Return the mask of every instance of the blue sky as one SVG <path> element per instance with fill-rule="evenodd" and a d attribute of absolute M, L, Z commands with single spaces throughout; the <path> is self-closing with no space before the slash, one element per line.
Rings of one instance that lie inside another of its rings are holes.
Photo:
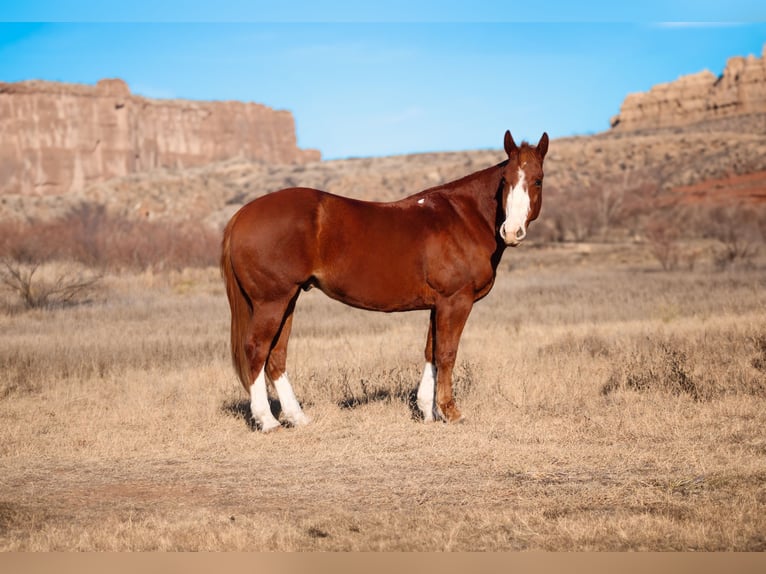
<path fill-rule="evenodd" d="M 0 0 L 0 81 L 41 79 L 92 84 L 104 77 L 123 77 L 134 93 L 154 97 L 255 101 L 294 113 L 300 147 L 318 148 L 326 158 L 501 147 L 503 131 L 509 127 L 516 138 L 536 141 L 545 129 L 553 138 L 604 131 L 626 95 L 704 68 L 720 74 L 729 56 L 760 54 L 766 41 L 766 8 L 763 2 L 645 2 L 615 7 L 610 3 L 482 1 L 360 2 L 202 2 L 197 0 L 111 4 L 89 0 L 48 2 Z"/>

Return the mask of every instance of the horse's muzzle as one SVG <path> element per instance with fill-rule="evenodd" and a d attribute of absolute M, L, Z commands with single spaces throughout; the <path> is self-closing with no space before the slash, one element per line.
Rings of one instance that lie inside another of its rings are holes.
<path fill-rule="evenodd" d="M 526 236 L 526 231 L 525 226 L 520 227 L 512 233 L 508 233 L 508 232 L 504 223 L 500 229 L 500 234 L 506 245 L 514 247 L 518 246 L 521 242 Z"/>

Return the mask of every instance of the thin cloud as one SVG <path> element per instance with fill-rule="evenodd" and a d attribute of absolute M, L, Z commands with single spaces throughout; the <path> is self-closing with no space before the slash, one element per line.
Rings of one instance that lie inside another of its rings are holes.
<path fill-rule="evenodd" d="M 667 22 L 660 22 L 655 24 L 658 28 L 679 29 L 708 28 L 716 28 L 737 27 L 747 25 L 743 22 L 713 21 L 669 21 Z"/>

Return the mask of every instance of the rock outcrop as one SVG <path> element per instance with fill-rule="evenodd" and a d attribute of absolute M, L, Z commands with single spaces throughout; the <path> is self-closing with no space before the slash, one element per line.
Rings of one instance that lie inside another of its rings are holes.
<path fill-rule="evenodd" d="M 766 113 L 766 44 L 761 59 L 754 56 L 730 58 L 722 75 L 718 77 L 708 70 L 682 77 L 673 82 L 656 85 L 647 92 L 628 95 L 621 106 L 620 114 L 611 119 L 612 128 L 621 131 L 628 131 L 689 125 L 698 122 L 743 115 Z"/>
<path fill-rule="evenodd" d="M 118 79 L 105 79 L 92 86 L 42 81 L 0 83 L 0 194 L 55 195 L 81 190 L 89 185 L 115 177 L 162 168 L 183 169 L 236 157 L 276 164 L 305 163 L 321 159 L 318 151 L 297 148 L 293 114 L 255 103 L 149 99 L 131 94 L 126 82 Z"/>

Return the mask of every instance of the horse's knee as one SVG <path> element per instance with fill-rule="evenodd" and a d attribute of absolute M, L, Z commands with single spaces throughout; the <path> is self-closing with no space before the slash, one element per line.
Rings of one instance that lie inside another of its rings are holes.
<path fill-rule="evenodd" d="M 435 358 L 437 368 L 445 368 L 449 369 L 455 364 L 457 353 L 457 349 L 450 349 L 446 350 L 441 350 L 437 351 Z"/>

